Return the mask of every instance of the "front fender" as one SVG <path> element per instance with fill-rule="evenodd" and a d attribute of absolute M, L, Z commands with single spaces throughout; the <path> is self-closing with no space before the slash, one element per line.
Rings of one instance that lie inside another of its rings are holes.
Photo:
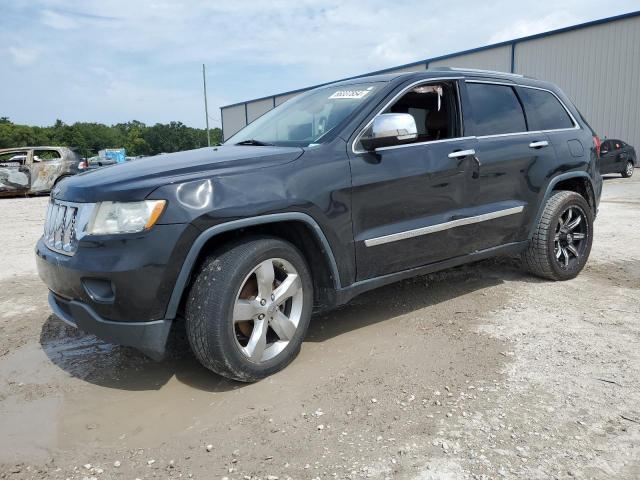
<path fill-rule="evenodd" d="M 341 284 L 336 261 L 330 245 L 320 226 L 311 216 L 300 212 L 285 212 L 235 220 L 213 226 L 203 231 L 196 239 L 189 250 L 176 281 L 166 312 L 165 318 L 170 319 L 175 318 L 183 294 L 197 260 L 205 244 L 212 238 L 223 233 L 253 226 L 288 221 L 300 221 L 310 226 L 323 248 L 323 252 L 331 269 L 335 290 L 341 289 Z"/>

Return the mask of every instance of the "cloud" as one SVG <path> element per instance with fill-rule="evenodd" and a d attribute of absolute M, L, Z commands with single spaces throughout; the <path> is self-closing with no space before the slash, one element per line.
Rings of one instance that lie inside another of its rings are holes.
<path fill-rule="evenodd" d="M 63 14 L 50 10 L 43 10 L 41 13 L 40 20 L 44 25 L 48 26 L 57 30 L 69 30 L 78 28 L 80 25 L 75 19 L 68 15 Z"/>
<path fill-rule="evenodd" d="M 32 65 L 38 58 L 38 54 L 37 50 L 33 49 L 13 46 L 9 46 L 6 50 L 10 56 L 14 64 L 18 66 L 24 67 Z"/>
<path fill-rule="evenodd" d="M 487 5 L 468 0 L 457 0 L 442 4 L 421 0 L 270 0 L 247 0 L 231 2 L 194 0 L 155 0 L 149 3 L 129 0 L 15 0 L 3 6 L 3 27 L 0 31 L 0 55 L 21 69 L 5 69 L 0 77 L 0 113 L 18 121 L 41 124 L 60 118 L 69 123 L 79 119 L 109 122 L 135 118 L 151 123 L 172 118 L 193 125 L 203 125 L 201 64 L 206 62 L 210 112 L 215 112 L 217 106 L 299 88 L 547 30 L 636 8 L 635 0 L 613 0 L 605 4 L 596 0 L 567 0 L 560 5 L 551 0 L 497 0 Z M 35 108 L 23 108 L 26 101 Z M 43 70 L 39 60 L 47 60 Z"/>

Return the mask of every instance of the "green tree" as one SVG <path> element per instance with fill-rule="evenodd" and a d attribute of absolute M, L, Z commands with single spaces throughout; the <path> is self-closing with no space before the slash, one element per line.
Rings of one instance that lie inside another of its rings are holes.
<path fill-rule="evenodd" d="M 59 119 L 52 125 L 47 127 L 40 127 L 14 124 L 8 117 L 0 117 L 0 148 L 53 145 L 77 148 L 82 155 L 90 156 L 105 148 L 125 148 L 129 156 L 152 155 L 165 152 L 173 152 L 203 147 L 207 145 L 206 130 L 189 127 L 180 122 L 160 123 L 150 126 L 135 120 L 110 126 L 98 123 L 77 122 L 69 126 Z M 222 132 L 218 127 L 210 130 L 212 144 L 219 144 L 222 139 Z"/>

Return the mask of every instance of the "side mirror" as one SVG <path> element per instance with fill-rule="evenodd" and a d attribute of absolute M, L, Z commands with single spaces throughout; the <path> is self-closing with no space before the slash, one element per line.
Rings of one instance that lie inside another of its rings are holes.
<path fill-rule="evenodd" d="M 368 151 L 375 151 L 377 148 L 397 145 L 411 141 L 417 138 L 417 129 L 414 117 L 412 115 L 404 113 L 388 113 L 379 115 L 375 117 L 371 126 L 360 141 L 364 149 Z"/>

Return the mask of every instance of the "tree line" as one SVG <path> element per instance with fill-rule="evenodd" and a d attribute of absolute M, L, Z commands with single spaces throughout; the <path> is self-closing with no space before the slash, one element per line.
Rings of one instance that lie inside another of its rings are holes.
<path fill-rule="evenodd" d="M 106 148 L 125 148 L 127 156 L 151 155 L 174 152 L 208 146 L 206 130 L 189 127 L 180 122 L 160 123 L 150 126 L 138 121 L 133 121 L 109 126 L 101 123 L 79 122 L 69 125 L 58 119 L 54 125 L 42 127 L 15 124 L 7 117 L 0 117 L 0 148 L 35 146 L 68 146 L 76 149 L 81 156 L 89 157 L 97 154 L 99 150 Z M 211 145 L 222 142 L 222 131 L 218 128 L 210 129 Z"/>

